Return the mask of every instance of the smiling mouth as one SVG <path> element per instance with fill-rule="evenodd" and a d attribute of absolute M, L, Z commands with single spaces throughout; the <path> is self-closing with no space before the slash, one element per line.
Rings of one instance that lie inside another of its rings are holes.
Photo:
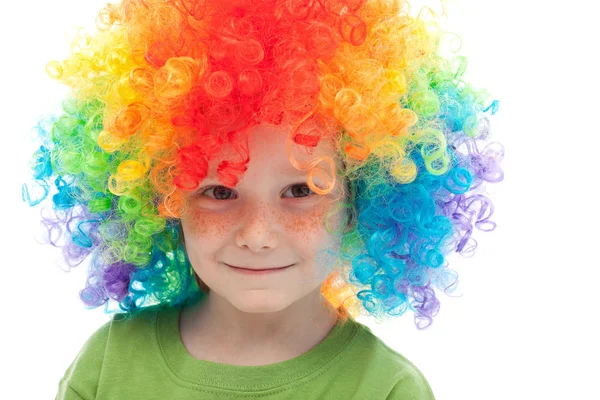
<path fill-rule="evenodd" d="M 228 264 L 224 264 L 232 268 L 245 271 L 271 271 L 283 269 L 293 266 L 295 264 L 288 265 L 288 266 L 272 268 L 257 268 L 243 267 L 233 266 Z"/>

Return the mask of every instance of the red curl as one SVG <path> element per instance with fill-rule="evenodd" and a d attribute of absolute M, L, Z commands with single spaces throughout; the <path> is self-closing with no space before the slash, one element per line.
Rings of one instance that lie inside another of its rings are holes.
<path fill-rule="evenodd" d="M 208 162 L 205 155 L 206 153 L 202 147 L 197 145 L 192 145 L 179 149 L 177 156 L 177 170 L 176 175 L 173 181 L 178 188 L 186 190 L 194 190 L 198 185 L 206 176 L 208 172 Z"/>
<path fill-rule="evenodd" d="M 212 97 L 218 99 L 222 99 L 228 96 L 231 92 L 233 88 L 233 83 L 231 78 L 229 74 L 225 71 L 216 71 L 209 74 L 206 78 L 204 87 L 207 94 Z"/>
<path fill-rule="evenodd" d="M 247 69 L 240 72 L 238 79 L 238 88 L 241 94 L 245 96 L 252 96 L 259 93 L 263 87 L 263 81 L 261 75 L 259 71 L 255 69 Z"/>

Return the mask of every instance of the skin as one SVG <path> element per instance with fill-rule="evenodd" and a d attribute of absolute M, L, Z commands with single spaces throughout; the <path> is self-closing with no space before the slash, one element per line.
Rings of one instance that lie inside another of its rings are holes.
<path fill-rule="evenodd" d="M 288 360 L 307 352 L 326 337 L 337 321 L 334 311 L 323 298 L 319 288 L 332 269 L 340 235 L 327 233 L 324 223 L 325 216 L 340 201 L 341 179 L 337 176 L 335 190 L 325 196 L 311 192 L 306 184 L 308 172 L 296 170 L 290 162 L 286 152 L 287 130 L 280 127 L 258 126 L 251 129 L 249 140 L 250 161 L 246 172 L 236 187 L 220 191 L 209 188 L 222 185 L 216 178 L 218 162 L 234 153 L 226 153 L 209 161 L 209 174 L 197 191 L 188 195 L 189 206 L 181 218 L 186 250 L 194 271 L 210 289 L 206 300 L 183 310 L 180 322 L 180 333 L 185 346 L 195 358 L 236 365 L 264 365 Z M 292 152 L 300 161 L 308 161 L 321 156 L 331 156 L 340 168 L 332 140 L 322 139 L 310 156 L 302 150 Z M 281 271 L 261 276 L 247 276 L 236 271 L 225 264 L 261 269 L 294 265 Z M 335 232 L 342 225 L 343 211 L 335 208 L 328 220 Z M 329 256 L 317 257 L 321 249 L 335 250 Z M 325 182 L 315 179 L 317 185 L 324 186 Z"/>

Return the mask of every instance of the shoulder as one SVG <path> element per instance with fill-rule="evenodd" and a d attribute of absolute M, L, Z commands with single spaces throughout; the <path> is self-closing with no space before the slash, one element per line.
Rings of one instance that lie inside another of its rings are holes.
<path fill-rule="evenodd" d="M 85 342 L 79 352 L 66 371 L 59 384 L 59 393 L 56 399 L 93 399 L 96 395 L 98 379 L 102 368 L 104 356 L 112 323 L 111 319 L 94 332 Z"/>
<path fill-rule="evenodd" d="M 156 312 L 146 311 L 131 317 L 125 314 L 115 314 L 105 323 L 89 336 L 59 382 L 59 394 L 57 399 L 94 399 L 98 389 L 99 379 L 107 358 L 112 354 L 118 354 L 123 357 L 127 352 L 132 350 L 131 341 L 135 341 L 150 333 L 150 327 Z"/>
<path fill-rule="evenodd" d="M 398 379 L 387 398 L 389 400 L 433 400 L 435 399 L 431 388 L 428 382 L 422 373 L 413 365 L 412 368 L 405 369 L 398 377 Z"/>
<path fill-rule="evenodd" d="M 363 359 L 369 360 L 368 363 L 372 373 L 376 374 L 388 382 L 392 382 L 392 386 L 387 399 L 420 400 L 433 400 L 434 396 L 427 380 L 421 371 L 409 360 L 401 354 L 388 346 L 367 327 L 367 326 L 359 323 L 359 335 L 358 333 L 359 345 L 356 350 L 363 353 Z"/>

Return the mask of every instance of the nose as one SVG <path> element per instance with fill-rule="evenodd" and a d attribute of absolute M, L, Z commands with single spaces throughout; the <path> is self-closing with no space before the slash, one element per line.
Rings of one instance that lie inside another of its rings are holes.
<path fill-rule="evenodd" d="M 246 247 L 254 252 L 258 252 L 263 251 L 277 247 L 279 240 L 279 236 L 276 231 L 276 222 L 273 207 L 268 204 L 256 202 L 248 205 L 244 211 L 244 216 L 241 221 L 241 225 L 239 231 L 236 236 L 236 244 L 241 247 Z"/>

